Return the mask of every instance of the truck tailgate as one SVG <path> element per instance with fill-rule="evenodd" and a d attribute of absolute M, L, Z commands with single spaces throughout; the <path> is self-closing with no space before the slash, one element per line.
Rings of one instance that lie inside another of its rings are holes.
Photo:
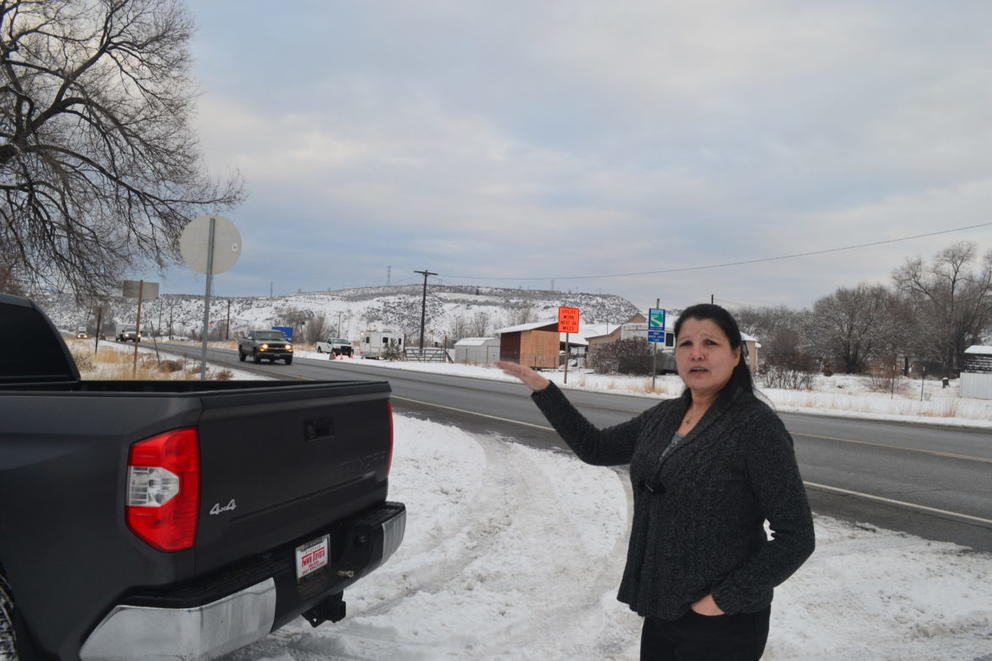
<path fill-rule="evenodd" d="M 307 535 L 312 531 L 385 500 L 391 444 L 391 420 L 388 411 L 389 384 L 344 382 L 329 393 L 326 382 L 311 392 L 304 386 L 233 397 L 220 393 L 203 396 L 203 414 L 199 423 L 201 462 L 201 503 L 196 545 L 196 570 L 207 571 L 223 564 L 227 558 L 249 556 Z"/>

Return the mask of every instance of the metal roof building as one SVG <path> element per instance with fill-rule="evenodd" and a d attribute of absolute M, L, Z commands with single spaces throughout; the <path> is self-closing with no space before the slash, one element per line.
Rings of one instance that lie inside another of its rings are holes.
<path fill-rule="evenodd" d="M 992 399 L 992 346 L 974 345 L 965 350 L 962 363 L 962 369 L 960 375 L 960 396 L 965 397 L 984 399 Z"/>
<path fill-rule="evenodd" d="M 499 359 L 500 353 L 500 339 L 495 337 L 484 337 L 480 338 L 464 338 L 454 343 L 454 362 L 466 364 L 489 365 Z"/>

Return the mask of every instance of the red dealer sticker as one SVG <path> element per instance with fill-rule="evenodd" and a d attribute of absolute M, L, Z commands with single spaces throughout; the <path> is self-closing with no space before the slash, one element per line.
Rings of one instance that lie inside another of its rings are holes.
<path fill-rule="evenodd" d="M 329 558 L 329 534 L 306 543 L 296 548 L 295 554 L 296 558 L 296 571 L 297 579 L 300 580 L 309 574 L 327 565 Z"/>

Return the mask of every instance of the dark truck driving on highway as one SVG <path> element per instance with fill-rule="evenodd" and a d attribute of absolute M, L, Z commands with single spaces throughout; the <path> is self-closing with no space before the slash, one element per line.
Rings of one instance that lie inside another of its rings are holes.
<path fill-rule="evenodd" d="M 326 381 L 83 381 L 60 333 L 29 299 L 0 294 L 0 343 L 20 348 L 0 358 L 0 658 L 41 659 L 209 659 L 247 645 L 301 614 L 313 624 L 344 618 L 343 591 L 385 561 L 400 546 L 405 530 L 405 505 L 386 501 L 392 449 L 392 421 L 387 382 Z"/>
<path fill-rule="evenodd" d="M 293 358 L 293 345 L 281 331 L 273 330 L 254 330 L 247 333 L 239 339 L 238 346 L 239 361 L 244 362 L 248 356 L 252 357 L 254 363 L 260 363 L 263 358 L 272 362 L 282 359 L 286 365 L 291 365 Z"/>

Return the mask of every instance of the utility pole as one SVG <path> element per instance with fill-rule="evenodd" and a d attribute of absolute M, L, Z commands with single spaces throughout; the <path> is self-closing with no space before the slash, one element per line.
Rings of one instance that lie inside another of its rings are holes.
<path fill-rule="evenodd" d="M 136 333 L 135 341 L 133 342 L 134 348 L 133 355 L 132 378 L 134 378 L 136 374 L 136 369 L 138 350 L 138 346 L 141 336 L 141 306 L 143 295 L 143 280 L 139 280 L 138 296 L 138 300 L 135 329 Z"/>
<path fill-rule="evenodd" d="M 99 343 L 101 332 L 103 304 L 102 303 L 97 306 L 96 331 L 94 337 L 95 342 L 94 349 L 94 355 L 98 352 Z"/>
<path fill-rule="evenodd" d="M 714 294 L 711 294 L 711 304 L 714 304 Z"/>
<path fill-rule="evenodd" d="M 227 316 L 225 324 L 225 340 L 229 340 L 230 318 L 231 301 L 229 297 L 227 304 Z"/>
<path fill-rule="evenodd" d="M 391 265 L 387 265 L 387 286 L 391 286 Z"/>
<path fill-rule="evenodd" d="M 347 339 L 342 330 L 341 325 L 342 312 L 340 310 L 338 313 L 338 322 L 336 332 L 339 337 Z"/>
<path fill-rule="evenodd" d="M 422 312 L 420 328 L 420 351 L 419 360 L 423 361 L 424 336 L 425 332 L 426 295 L 427 287 L 427 278 L 431 275 L 439 275 L 425 269 L 422 271 L 414 271 L 415 273 L 422 274 L 424 278 L 422 304 Z"/>

